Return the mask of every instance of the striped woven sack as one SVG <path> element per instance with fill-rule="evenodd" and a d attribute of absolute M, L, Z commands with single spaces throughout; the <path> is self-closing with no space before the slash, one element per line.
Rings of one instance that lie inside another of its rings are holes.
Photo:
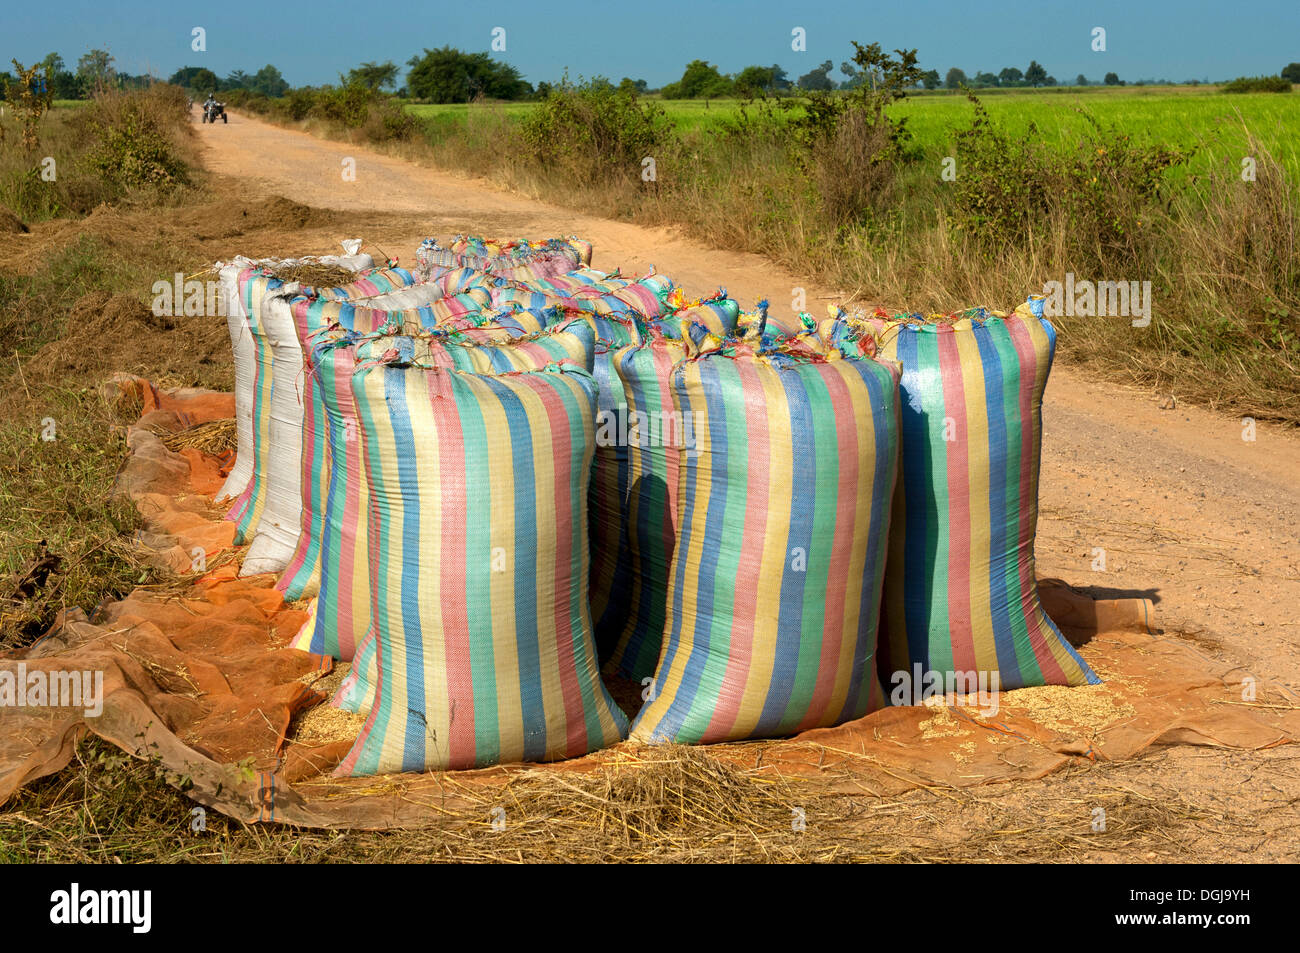
<path fill-rule="evenodd" d="M 329 463 L 324 406 L 316 390 L 316 380 L 311 363 L 311 343 L 315 334 L 333 326 L 366 334 L 384 328 L 430 328 L 458 306 L 448 306 L 442 299 L 443 291 L 434 285 L 416 285 L 350 303 L 309 295 L 295 295 L 286 303 L 302 362 L 302 373 L 295 377 L 294 386 L 301 390 L 298 423 L 301 429 L 298 504 L 298 530 L 296 543 L 276 587 L 288 601 L 315 595 L 319 585 L 321 528 L 324 520 L 324 497 L 329 483 Z"/>
<path fill-rule="evenodd" d="M 435 239 L 426 239 L 417 250 L 417 273 L 423 281 L 436 275 L 436 269 L 469 268 L 498 278 L 519 279 L 544 278 L 567 273 L 590 262 L 591 244 L 578 239 L 551 239 L 538 242 L 520 241 L 501 241 L 471 237 L 459 236 L 448 246 L 444 247 Z"/>
<path fill-rule="evenodd" d="M 1034 556 L 1041 435 L 1041 403 L 1054 353 L 1056 334 L 1051 324 L 1024 306 L 1011 316 L 974 310 L 947 322 L 916 318 L 878 322 L 881 354 L 902 363 L 902 457 L 886 583 L 885 636 L 882 640 L 882 676 L 907 685 L 916 671 L 998 679 L 993 690 L 1050 684 L 1075 685 L 1100 681 L 1042 610 L 1037 593 Z"/>
<path fill-rule="evenodd" d="M 586 597 L 585 496 L 594 438 L 595 384 L 589 372 L 569 365 L 549 365 L 544 370 L 492 375 L 380 362 L 359 365 L 352 379 L 371 499 L 370 539 L 373 618 L 378 662 L 378 690 L 359 737 L 335 773 L 340 776 L 485 766 L 505 762 L 532 762 L 574 757 L 620 741 L 627 722 L 599 680 Z"/>
<path fill-rule="evenodd" d="M 237 451 L 236 460 L 223 486 L 216 496 L 217 500 L 235 500 L 245 491 L 252 477 L 254 449 L 253 414 L 258 366 L 257 345 L 251 333 L 240 289 L 240 276 L 248 270 L 263 267 L 278 267 L 296 263 L 296 260 L 255 260 L 240 256 L 228 262 L 218 262 L 214 267 L 218 272 L 219 293 L 231 338 L 235 380 Z M 360 271 L 374 265 L 370 255 L 351 256 L 328 256 L 320 261 Z"/>
<path fill-rule="evenodd" d="M 290 563 L 299 540 L 303 523 L 303 493 L 302 468 L 304 415 L 310 399 L 304 392 L 307 380 L 303 372 L 303 355 L 290 305 L 299 294 L 298 286 L 287 284 L 267 293 L 262 299 L 260 328 L 270 349 L 272 383 L 266 442 L 259 460 L 262 475 L 261 514 L 241 566 L 241 577 L 267 572 L 282 573 Z M 418 307 L 442 292 L 432 286 L 410 286 L 363 299 L 375 308 L 384 310 Z M 368 290 L 375 286 L 373 281 L 358 282 L 357 290 Z M 452 305 L 446 313 L 459 314 L 461 305 L 450 298 Z M 428 306 L 435 311 L 445 305 L 442 299 Z"/>
<path fill-rule="evenodd" d="M 625 346 L 642 344 L 652 336 L 680 340 L 683 325 L 698 325 L 702 333 L 724 338 L 732 331 L 739 306 L 722 290 L 703 300 L 675 299 L 680 308 L 649 321 L 634 313 L 589 315 L 597 338 L 593 372 L 600 388 L 597 447 L 592 476 L 591 509 L 591 587 L 592 615 L 602 662 L 613 652 L 632 611 L 632 572 L 628 555 L 629 493 L 632 483 L 628 444 L 628 405 L 624 387 L 615 369 L 614 354 Z"/>
<path fill-rule="evenodd" d="M 632 738 L 645 742 L 703 743 L 784 735 L 859 718 L 884 702 L 873 664 L 898 449 L 897 364 L 844 358 L 828 359 L 800 342 L 759 350 L 732 340 L 678 363 L 671 374 L 675 411 L 693 418 L 693 447 L 679 456 L 678 535 L 671 565 L 663 645 L 651 697 L 632 725 Z"/>
<path fill-rule="evenodd" d="M 537 282 L 508 282 L 492 289 L 493 304 L 497 307 L 516 305 L 524 308 L 541 310 L 556 306 L 571 307 L 601 315 L 607 315 L 634 312 L 648 318 L 658 317 L 670 309 L 665 301 L 672 289 L 671 281 L 663 276 L 654 275 L 623 286 L 607 290 L 598 286 L 577 289 L 571 292 L 537 289 Z"/>
<path fill-rule="evenodd" d="M 237 456 L 246 454 L 251 463 L 248 483 L 234 499 L 226 518 L 236 524 L 235 542 L 252 542 L 267 502 L 274 382 L 274 338 L 266 332 L 263 307 L 270 296 L 310 292 L 342 299 L 365 297 L 393 290 L 411 282 L 410 272 L 393 269 L 367 269 L 360 271 L 354 284 L 326 289 L 319 289 L 277 278 L 274 272 L 300 260 L 251 263 L 239 272 L 237 282 L 245 329 L 251 340 L 254 366 L 249 404 L 248 447 L 237 447 Z M 348 263 L 348 259 L 321 258 L 320 263 Z"/>
<path fill-rule="evenodd" d="M 366 525 L 369 503 L 358 440 L 359 430 L 349 382 L 358 357 L 374 359 L 409 342 L 420 349 L 419 358 L 430 366 L 453 367 L 481 373 L 533 369 L 555 362 L 572 362 L 589 371 L 594 348 L 591 329 L 580 321 L 516 340 L 508 329 L 485 327 L 421 336 L 359 333 L 336 327 L 315 333 L 311 350 L 312 375 L 323 419 L 328 460 L 319 528 L 319 592 L 308 612 L 308 619 L 292 642 L 293 647 L 346 660 L 352 660 L 370 622 L 369 599 L 369 557 Z M 362 681 L 356 696 L 363 699 L 373 693 L 373 679 L 367 680 L 364 665 L 353 665 L 352 681 Z M 359 711 L 360 701 L 346 706 Z M 384 327 L 372 318 L 370 325 Z"/>

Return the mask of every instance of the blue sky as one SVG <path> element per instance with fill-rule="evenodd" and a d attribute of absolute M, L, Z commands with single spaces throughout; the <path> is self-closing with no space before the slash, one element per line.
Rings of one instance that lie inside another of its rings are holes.
<path fill-rule="evenodd" d="M 781 64 L 793 79 L 829 58 L 837 65 L 851 55 L 850 39 L 881 42 L 886 48 L 916 47 L 924 68 L 998 71 L 1009 64 L 1023 69 L 1032 57 L 1063 82 L 1082 72 L 1095 81 L 1111 70 L 1126 79 L 1220 79 L 1275 72 L 1300 57 L 1300 1 L 1288 0 L 1231 3 L 1215 0 L 976 2 L 824 2 L 799 4 L 769 0 L 725 0 L 711 3 L 676 0 L 566 4 L 555 1 L 387 0 L 383 3 L 261 2 L 175 3 L 168 0 L 116 3 L 111 0 L 64 0 L 56 5 L 12 1 L 1 18 L 0 62 L 38 60 L 53 49 L 71 65 L 90 47 L 108 48 L 122 71 L 167 76 L 183 65 L 206 66 L 223 76 L 235 68 L 251 72 L 273 62 L 293 86 L 335 82 L 339 73 L 364 60 L 404 62 L 420 50 L 449 44 L 468 51 L 489 50 L 494 26 L 505 28 L 506 52 L 492 54 L 514 64 L 530 82 L 556 79 L 567 66 L 571 75 L 644 78 L 653 88 L 680 78 L 684 63 L 700 57 L 731 73 L 751 64 Z M 191 29 L 206 29 L 207 52 L 191 52 Z M 791 51 L 791 30 L 806 30 L 807 52 Z M 1093 27 L 1106 29 L 1107 51 L 1091 50 Z"/>

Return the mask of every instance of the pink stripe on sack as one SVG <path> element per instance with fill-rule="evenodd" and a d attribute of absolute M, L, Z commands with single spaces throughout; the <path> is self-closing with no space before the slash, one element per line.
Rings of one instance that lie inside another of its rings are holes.
<path fill-rule="evenodd" d="M 448 764 L 476 764 L 475 705 L 466 587 L 467 545 L 463 516 L 467 508 L 468 489 L 464 477 L 466 448 L 459 411 L 449 374 L 435 370 L 424 375 L 434 423 L 439 471 L 439 504 L 445 514 L 456 514 L 435 527 L 422 527 L 422 531 L 438 533 L 440 553 L 439 607 L 445 656 L 444 667 L 449 718 Z M 426 684 L 423 689 L 430 695 L 443 686 Z"/>
<path fill-rule="evenodd" d="M 949 510 L 948 621 L 955 671 L 968 672 L 977 670 L 974 629 L 971 612 L 972 562 L 970 527 L 971 523 L 969 469 L 969 433 L 961 356 L 957 346 L 956 333 L 949 325 L 939 324 L 936 329 L 939 358 L 942 378 L 945 419 L 940 423 L 944 431 L 949 420 L 954 423 L 954 439 L 947 442 L 947 486 Z"/>

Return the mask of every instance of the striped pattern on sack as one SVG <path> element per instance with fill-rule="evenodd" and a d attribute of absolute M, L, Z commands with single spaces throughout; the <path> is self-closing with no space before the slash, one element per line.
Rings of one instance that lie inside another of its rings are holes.
<path fill-rule="evenodd" d="M 1041 438 L 1041 403 L 1054 353 L 1056 334 L 1051 324 L 1024 307 L 1012 316 L 976 311 L 953 322 L 906 320 L 881 324 L 881 354 L 902 363 L 902 456 L 886 585 L 885 626 L 889 640 L 882 639 L 882 672 L 911 672 L 914 666 L 940 673 L 996 673 L 1001 690 L 1049 684 L 1076 685 L 1100 681 L 1043 611 L 1037 595 L 1034 554 Z"/>
<path fill-rule="evenodd" d="M 677 508 L 678 538 L 671 566 L 663 647 L 652 697 L 633 723 L 632 738 L 645 742 L 703 743 L 784 735 L 858 718 L 884 702 L 873 664 L 898 449 L 898 365 L 871 360 L 825 359 L 808 349 L 756 351 L 735 340 L 676 364 L 672 379 L 676 411 L 694 416 L 694 451 L 681 454 Z"/>
<path fill-rule="evenodd" d="M 250 475 L 248 483 L 234 500 L 226 518 L 236 524 L 235 542 L 249 542 L 253 539 L 265 508 L 269 477 L 271 410 L 273 382 L 273 356 L 271 342 L 263 327 L 262 306 L 270 295 L 294 292 L 329 296 L 336 300 L 374 295 L 410 285 L 414 279 L 410 273 L 401 269 L 364 269 L 358 272 L 358 280 L 351 284 L 331 289 L 313 289 L 274 277 L 271 271 L 280 262 L 250 262 L 239 274 L 237 282 L 239 303 L 251 338 L 253 355 L 252 394 L 249 403 L 251 419 L 248 429 L 250 446 L 238 448 L 238 455 L 248 454 Z M 345 262 L 349 259 L 325 259 L 320 260 Z"/>
<path fill-rule="evenodd" d="M 505 762 L 538 762 L 578 756 L 621 740 L 627 721 L 599 680 L 586 597 L 585 496 L 594 440 L 595 382 L 583 369 L 550 364 L 545 370 L 491 376 L 367 361 L 352 380 L 372 501 L 370 524 L 372 599 L 379 679 L 374 702 L 353 748 L 336 771 L 337 776 L 480 767 Z"/>
<path fill-rule="evenodd" d="M 647 343 L 620 348 L 613 354 L 613 364 L 624 389 L 627 426 L 627 457 L 626 534 L 624 554 L 626 564 L 628 616 L 612 647 L 599 645 L 604 670 L 637 681 L 655 673 L 665 622 L 669 572 L 676 539 L 676 508 L 679 452 L 694 446 L 693 421 L 684 420 L 675 412 L 671 377 L 674 365 L 688 354 L 685 342 L 658 337 Z"/>
<path fill-rule="evenodd" d="M 679 297 L 674 300 L 683 307 L 648 321 L 635 312 L 588 315 L 596 334 L 596 352 L 593 373 L 600 388 L 596 458 L 593 469 L 590 508 L 592 574 L 590 584 L 593 620 L 602 661 L 613 651 L 633 608 L 630 598 L 632 580 L 627 551 L 628 505 L 631 476 L 626 440 L 628 407 L 624 387 L 614 367 L 614 353 L 625 346 L 641 344 L 653 336 L 679 340 L 683 325 L 700 324 L 707 332 L 723 338 L 731 332 L 738 307 L 722 290 L 704 301 L 687 302 Z"/>
<path fill-rule="evenodd" d="M 580 240 L 551 239 L 538 242 L 520 241 L 501 241 L 459 236 L 449 247 L 444 247 L 435 239 L 426 239 L 417 250 L 417 273 L 422 281 L 437 275 L 437 269 L 470 268 L 495 277 L 521 280 L 550 277 L 567 273 L 590 262 L 591 244 Z"/>
<path fill-rule="evenodd" d="M 420 359 L 432 366 L 449 367 L 480 373 L 535 369 L 556 362 L 570 362 L 590 371 L 595 343 L 588 324 L 576 321 L 535 335 L 512 340 L 508 329 L 480 328 L 419 336 L 359 333 L 336 327 L 317 332 L 312 340 L 311 357 L 316 398 L 325 424 L 327 466 L 321 466 L 320 519 L 313 531 L 319 539 L 319 587 L 316 601 L 309 608 L 308 619 L 292 642 L 294 648 L 350 660 L 370 621 L 366 524 L 369 505 L 357 436 L 359 431 L 349 383 L 358 358 L 375 361 L 393 351 L 393 358 Z"/>
<path fill-rule="evenodd" d="M 568 294 L 532 290 L 515 284 L 496 287 L 492 291 L 493 306 L 498 307 L 516 305 L 525 309 L 542 310 L 557 306 L 574 308 L 601 315 L 607 315 L 634 312 L 648 318 L 658 317 L 668 310 L 662 294 L 637 283 L 611 292 L 593 291 L 586 293 L 580 291 Z"/>
<path fill-rule="evenodd" d="M 324 516 L 324 500 L 329 480 L 329 462 L 326 431 L 326 412 L 319 395 L 311 361 L 311 349 L 314 336 L 325 328 L 336 327 L 367 333 L 388 327 L 398 330 L 433 326 L 438 319 L 432 304 L 444 295 L 441 289 L 428 285 L 415 285 L 351 303 L 304 295 L 295 296 L 288 302 L 295 338 L 303 357 L 301 414 L 302 418 L 299 532 L 295 548 L 276 585 L 288 601 L 313 595 L 318 591 L 320 571 L 320 542 Z"/>

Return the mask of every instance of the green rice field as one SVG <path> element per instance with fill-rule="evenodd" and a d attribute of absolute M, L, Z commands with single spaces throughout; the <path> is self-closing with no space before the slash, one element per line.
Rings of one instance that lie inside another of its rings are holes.
<path fill-rule="evenodd" d="M 1140 141 L 1150 141 L 1195 151 L 1192 171 L 1216 159 L 1238 160 L 1246 154 L 1247 129 L 1255 135 L 1300 182 L 1300 93 L 1224 94 L 1213 86 L 1184 86 L 1176 87 L 1134 87 L 1058 88 L 1054 90 L 986 90 L 977 92 L 993 119 L 1013 135 L 1034 127 L 1044 139 L 1064 143 L 1085 135 L 1090 127 L 1083 110 L 1104 126 L 1116 126 Z M 928 155 L 943 156 L 953 151 L 953 133 L 968 126 L 974 112 L 962 93 L 918 93 L 891 107 L 894 115 L 906 117 L 915 141 Z M 681 132 L 706 132 L 737 116 L 742 102 L 734 99 L 658 101 Z M 529 102 L 485 105 L 410 105 L 408 110 L 445 128 L 467 122 L 472 110 L 499 110 L 508 119 L 517 119 L 533 108 Z"/>

